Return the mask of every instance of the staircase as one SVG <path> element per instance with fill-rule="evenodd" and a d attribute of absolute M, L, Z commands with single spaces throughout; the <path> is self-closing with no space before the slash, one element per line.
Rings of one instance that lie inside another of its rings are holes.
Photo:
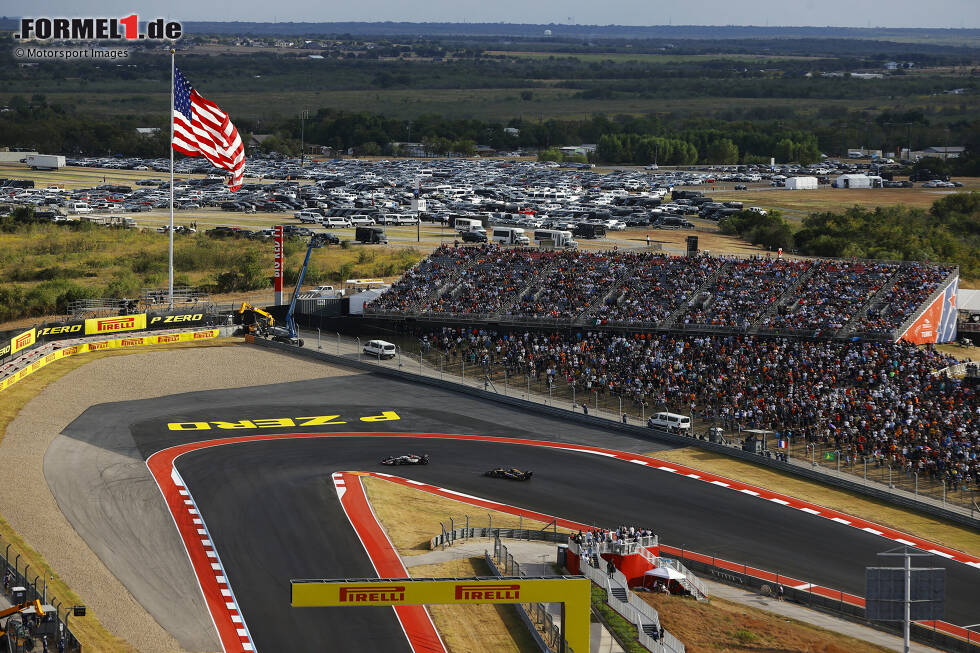
<path fill-rule="evenodd" d="M 734 264 L 731 260 L 723 265 L 702 284 L 689 295 L 679 305 L 663 322 L 661 326 L 667 327 L 675 325 L 676 323 L 686 311 L 690 301 L 706 290 L 713 282 Z"/>
<path fill-rule="evenodd" d="M 899 268 L 893 276 L 871 297 L 858 309 L 844 327 L 838 331 L 835 337 L 840 338 L 845 338 L 855 331 L 860 321 L 866 316 L 869 309 L 878 305 L 886 294 L 887 295 L 898 281 L 901 274 L 901 268 Z"/>
<path fill-rule="evenodd" d="M 684 565 L 678 561 L 673 559 L 667 559 L 658 557 L 644 547 L 640 547 L 639 551 L 643 557 L 655 567 L 665 567 L 672 568 L 684 574 L 685 578 L 677 580 L 697 601 L 708 601 L 705 585 L 689 570 Z"/>
<path fill-rule="evenodd" d="M 510 301 L 500 306 L 497 313 L 492 316 L 494 320 L 503 319 L 511 308 L 520 302 L 523 297 L 543 278 L 557 265 L 557 262 L 552 262 L 551 264 L 543 268 L 531 277 L 522 289 L 518 291 Z M 509 316 L 518 319 L 526 319 L 520 316 Z"/>
<path fill-rule="evenodd" d="M 629 599 L 626 588 L 616 585 L 614 586 L 610 586 L 609 591 L 611 595 L 621 602 L 628 603 Z"/>
<path fill-rule="evenodd" d="M 750 333 L 758 333 L 764 320 L 773 314 L 785 300 L 793 297 L 797 290 L 811 278 L 818 268 L 818 264 L 814 264 L 809 266 L 807 270 L 776 299 L 752 324 L 749 330 Z"/>

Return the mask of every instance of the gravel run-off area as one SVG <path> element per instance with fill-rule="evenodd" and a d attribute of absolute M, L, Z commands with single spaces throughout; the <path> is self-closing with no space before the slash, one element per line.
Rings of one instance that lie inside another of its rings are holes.
<path fill-rule="evenodd" d="M 0 493 L 0 513 L 9 523 L 83 599 L 110 632 L 122 638 L 144 653 L 168 653 L 189 650 L 159 624 L 110 571 L 63 515 L 45 479 L 44 468 L 51 469 L 51 462 L 44 457 L 55 437 L 90 406 L 102 403 L 146 399 L 178 393 L 255 386 L 354 374 L 355 372 L 243 345 L 140 353 L 96 359 L 58 379 L 27 404 L 10 425 L 0 445 L 0 460 L 7 475 Z M 200 619 L 211 622 L 197 586 L 183 588 L 183 596 L 172 597 L 175 604 L 190 601 L 200 605 Z M 204 641 L 188 648 L 199 651 L 218 648 L 216 634 L 213 648 Z M 190 564 L 180 551 L 187 568 L 179 576 L 190 578 Z M 147 479 L 132 479 L 142 483 Z M 180 543 L 174 531 L 174 541 Z"/>

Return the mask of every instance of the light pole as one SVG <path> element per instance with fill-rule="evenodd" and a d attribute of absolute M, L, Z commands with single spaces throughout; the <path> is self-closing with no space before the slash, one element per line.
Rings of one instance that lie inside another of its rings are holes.
<path fill-rule="evenodd" d="M 303 167 L 305 163 L 305 120 L 309 118 L 309 109 L 302 109 L 299 116 L 301 123 L 301 167 Z"/>

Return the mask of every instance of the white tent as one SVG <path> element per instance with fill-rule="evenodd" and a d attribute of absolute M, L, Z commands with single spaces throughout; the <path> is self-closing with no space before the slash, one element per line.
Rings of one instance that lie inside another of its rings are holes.
<path fill-rule="evenodd" d="M 818 178 L 811 176 L 798 176 L 796 177 L 791 177 L 786 179 L 785 188 L 791 190 L 816 189 L 818 188 Z"/>
<path fill-rule="evenodd" d="M 667 567 L 658 567 L 646 571 L 644 575 L 656 578 L 671 580 L 680 580 L 685 578 L 684 574 L 675 570 L 675 569 Z"/>

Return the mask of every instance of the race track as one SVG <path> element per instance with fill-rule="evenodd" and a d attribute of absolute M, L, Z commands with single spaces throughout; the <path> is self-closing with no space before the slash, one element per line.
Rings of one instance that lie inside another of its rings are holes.
<path fill-rule="evenodd" d="M 288 579 L 373 576 L 371 565 L 338 504 L 330 476 L 334 471 L 379 470 L 378 459 L 392 453 L 430 453 L 431 466 L 397 468 L 401 476 L 585 523 L 607 526 L 630 524 L 651 527 L 665 543 L 732 560 L 861 595 L 864 591 L 864 567 L 882 563 L 875 554 L 895 547 L 894 542 L 842 524 L 697 480 L 590 454 L 500 443 L 406 437 L 378 438 L 350 436 L 247 442 L 203 449 L 180 456 L 175 464 L 204 519 L 257 650 L 310 650 L 409 650 L 403 633 L 390 608 L 294 609 L 289 606 Z M 545 418 L 452 393 L 372 375 L 184 395 L 92 407 L 64 435 L 98 447 L 100 434 L 128 431 L 142 457 L 185 442 L 276 433 L 453 433 L 581 443 L 634 452 L 647 452 L 664 447 L 654 442 Z M 947 621 L 964 624 L 980 622 L 974 591 L 980 584 L 980 570 L 934 556 L 928 564 L 947 567 Z M 484 478 L 483 472 L 495 465 L 525 467 L 536 472 L 532 482 L 516 483 Z M 84 498 L 58 495 L 63 507 Z M 392 412 L 399 418 L 364 422 L 363 417 L 390 416 Z M 126 495 L 121 489 L 115 500 L 125 505 Z"/>

